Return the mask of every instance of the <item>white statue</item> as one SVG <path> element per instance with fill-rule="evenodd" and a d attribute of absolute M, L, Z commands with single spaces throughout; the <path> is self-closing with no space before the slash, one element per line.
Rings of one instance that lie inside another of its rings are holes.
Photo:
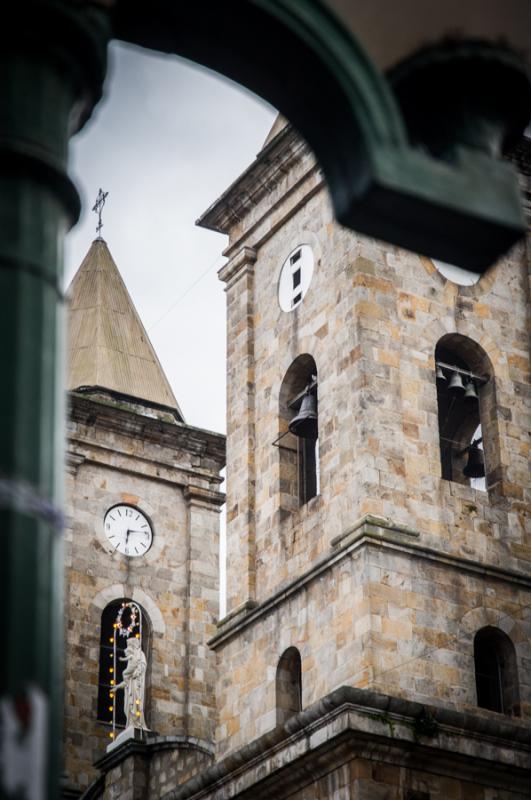
<path fill-rule="evenodd" d="M 141 648 L 140 640 L 133 637 L 128 640 L 125 652 L 125 657 L 119 660 L 128 662 L 123 672 L 123 681 L 115 687 L 114 692 L 119 689 L 124 689 L 124 711 L 126 718 L 126 728 L 133 727 L 148 731 L 144 715 L 145 680 L 147 665 L 146 658 Z"/>

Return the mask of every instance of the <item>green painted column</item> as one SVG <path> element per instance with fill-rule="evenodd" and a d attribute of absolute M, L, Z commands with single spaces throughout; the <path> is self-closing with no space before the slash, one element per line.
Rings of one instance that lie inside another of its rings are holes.
<path fill-rule="evenodd" d="M 68 137 L 85 122 L 101 94 L 109 29 L 105 8 L 96 3 L 73 3 L 66 0 L 43 0 L 10 4 L 10 25 L 4 20 L 0 34 L 0 212 L 0 346 L 2 374 L 0 401 L 0 596 L 3 623 L 2 654 L 0 661 L 0 797 L 39 799 L 58 797 L 62 693 L 62 500 L 64 417 L 64 371 L 62 268 L 64 235 L 79 215 L 78 194 L 66 175 Z"/>

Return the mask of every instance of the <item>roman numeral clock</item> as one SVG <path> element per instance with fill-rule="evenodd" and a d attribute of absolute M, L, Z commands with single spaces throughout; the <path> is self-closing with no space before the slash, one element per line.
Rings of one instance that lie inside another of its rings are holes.
<path fill-rule="evenodd" d="M 147 516 L 137 507 L 125 504 L 119 504 L 110 508 L 106 513 L 104 519 L 104 532 L 112 548 L 124 555 L 131 557 L 143 556 L 150 548 L 153 540 L 153 533 L 152 526 Z"/>

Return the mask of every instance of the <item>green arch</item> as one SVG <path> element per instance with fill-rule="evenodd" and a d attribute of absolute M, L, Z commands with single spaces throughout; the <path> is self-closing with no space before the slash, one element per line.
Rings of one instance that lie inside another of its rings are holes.
<path fill-rule="evenodd" d="M 457 142 L 452 162 L 440 160 L 409 144 L 402 112 L 389 83 L 323 0 L 204 0 L 194 3 L 176 0 L 116 0 L 111 9 L 114 37 L 162 52 L 175 53 L 217 71 L 248 88 L 272 103 L 300 132 L 314 152 L 327 181 L 336 218 L 347 227 L 440 260 L 482 272 L 524 235 L 526 228 L 515 171 L 504 162 Z M 502 58 L 493 44 L 489 50 L 494 60 Z M 517 72 L 520 68 L 511 57 Z"/>
<path fill-rule="evenodd" d="M 406 135 L 400 112 L 385 78 L 378 72 L 361 47 L 326 6 L 318 0 L 205 0 L 199 3 L 157 1 L 149 3 L 149 12 L 143 0 L 119 0 L 114 13 L 114 25 L 117 38 L 160 51 L 174 53 L 206 66 L 234 80 L 269 101 L 299 130 L 315 153 L 331 191 L 336 217 L 347 221 L 353 200 L 362 196 L 373 179 L 373 166 L 377 148 L 406 146 Z"/>

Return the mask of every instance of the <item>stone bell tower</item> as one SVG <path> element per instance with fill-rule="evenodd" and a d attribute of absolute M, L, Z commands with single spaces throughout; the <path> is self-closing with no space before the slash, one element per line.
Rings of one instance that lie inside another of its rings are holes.
<path fill-rule="evenodd" d="M 320 171 L 306 144 L 280 118 L 253 164 L 204 214 L 198 224 L 228 234 L 227 262 L 219 275 L 226 285 L 228 330 L 228 613 L 210 643 L 219 657 L 217 748 L 221 763 L 203 773 L 201 798 L 227 796 L 433 800 L 456 798 L 523 800 L 530 788 L 531 702 L 531 538 L 524 393 L 530 370 L 525 320 L 529 318 L 529 251 L 521 245 L 475 283 L 441 264 L 343 229 L 335 222 Z M 530 140 L 523 140 L 515 157 L 528 193 Z"/>
<path fill-rule="evenodd" d="M 218 544 L 221 470 L 225 457 L 224 436 L 187 425 L 104 239 L 95 239 L 70 286 L 69 423 L 68 434 L 66 564 L 65 582 L 66 638 L 64 747 L 65 763 L 64 797 L 75 797 L 85 790 L 92 796 L 129 797 L 130 784 L 144 798 L 148 784 L 154 792 L 163 792 L 167 782 L 190 774 L 212 759 L 215 721 L 215 656 L 204 644 L 213 633 L 218 610 Z M 122 666 L 112 653 L 117 625 L 119 653 L 124 653 L 129 636 L 140 638 L 147 668 L 142 712 L 148 732 L 137 730 L 117 747 L 107 750 L 125 727 L 122 695 L 113 696 L 113 688 L 120 682 Z"/>

